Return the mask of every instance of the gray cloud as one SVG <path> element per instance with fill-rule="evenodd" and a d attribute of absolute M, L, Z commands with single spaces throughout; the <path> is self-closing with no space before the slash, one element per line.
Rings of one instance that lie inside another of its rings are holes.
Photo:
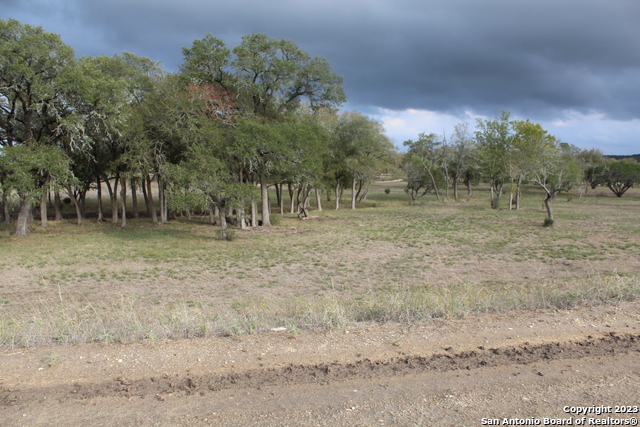
<path fill-rule="evenodd" d="M 108 1 L 62 0 L 3 1 L 4 18 L 13 17 L 58 33 L 81 54 L 96 55 L 129 51 L 161 61 L 169 71 L 175 71 L 181 61 L 181 48 L 208 33 L 223 39 L 231 46 L 238 44 L 242 35 L 261 31 L 271 37 L 291 39 L 310 54 L 327 57 L 336 72 L 343 75 L 350 105 L 361 107 L 374 106 L 394 110 L 421 109 L 453 114 L 468 109 L 493 117 L 503 108 L 536 120 L 549 120 L 566 110 L 585 114 L 599 112 L 614 120 L 630 120 L 640 117 L 640 5 L 637 0 L 537 0 L 517 1 L 495 0 L 472 1 L 464 0 L 433 1 L 415 0 L 283 0 L 277 1 L 255 0 L 218 1 L 202 0 L 112 0 Z"/>

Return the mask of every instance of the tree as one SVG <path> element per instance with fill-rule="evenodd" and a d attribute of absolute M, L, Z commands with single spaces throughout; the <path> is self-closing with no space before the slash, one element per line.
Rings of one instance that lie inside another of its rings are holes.
<path fill-rule="evenodd" d="M 240 158 L 246 169 L 257 176 L 260 184 L 262 207 L 262 226 L 270 226 L 270 205 L 268 192 L 269 178 L 276 173 L 281 166 L 286 163 L 290 154 L 289 147 L 279 128 L 278 123 L 258 118 L 241 118 L 238 122 L 233 134 L 234 144 L 233 152 Z"/>
<path fill-rule="evenodd" d="M 342 166 L 351 179 L 351 209 L 355 209 L 357 197 L 356 188 L 359 187 L 358 193 L 383 171 L 386 165 L 391 161 L 390 154 L 393 150 L 393 146 L 384 133 L 384 129 L 380 123 L 357 112 L 345 112 L 340 117 L 336 130 L 337 149 L 341 151 Z"/>
<path fill-rule="evenodd" d="M 551 135 L 538 124 L 532 122 L 528 121 L 514 121 L 512 124 L 515 131 L 514 139 L 514 145 L 518 146 L 521 159 L 520 164 L 527 178 L 541 187 L 545 191 L 544 203 L 549 219 L 553 220 L 551 201 L 557 193 L 570 190 L 573 184 L 580 180 L 580 171 L 570 144 L 558 142 L 555 137 Z"/>
<path fill-rule="evenodd" d="M 597 176 L 598 174 L 597 182 L 607 186 L 617 197 L 621 197 L 625 192 L 635 184 L 640 184 L 640 165 L 632 159 L 634 161 L 615 161 L 602 166 L 598 167 Z"/>
<path fill-rule="evenodd" d="M 475 148 L 475 143 L 469 132 L 467 123 L 460 123 L 455 126 L 452 141 L 452 152 L 450 161 L 450 165 L 448 169 L 453 182 L 454 198 L 458 202 L 458 186 L 459 182 L 464 180 L 465 175 L 473 166 L 473 155 Z"/>
<path fill-rule="evenodd" d="M 190 48 L 186 47 L 182 48 L 184 63 L 180 68 L 181 74 L 187 81 L 196 85 L 204 84 L 209 85 L 214 87 L 219 86 L 228 90 L 234 81 L 229 69 L 231 57 L 231 52 L 222 40 L 207 34 L 204 38 L 195 40 Z"/>
<path fill-rule="evenodd" d="M 231 64 L 236 78 L 235 89 L 241 107 L 254 116 L 269 120 L 277 120 L 284 112 L 296 110 L 305 99 L 313 109 L 340 106 L 345 100 L 341 77 L 331 71 L 329 63 L 323 58 L 312 58 L 291 41 L 272 39 L 263 34 L 252 34 L 242 37 L 242 43 L 233 50 L 235 57 Z M 268 199 L 268 180 L 273 169 L 267 166 L 276 159 L 283 156 L 281 139 L 269 136 L 270 133 L 263 122 L 261 131 L 255 134 L 260 138 L 255 147 L 259 150 L 254 157 L 257 161 L 262 197 L 262 216 L 263 226 L 270 226 L 270 207 Z M 253 131 L 259 131 L 256 126 Z"/>
<path fill-rule="evenodd" d="M 225 212 L 228 206 L 237 206 L 251 190 L 250 186 L 239 183 L 233 181 L 225 163 L 220 158 L 220 148 L 217 141 L 215 129 L 209 128 L 209 138 L 188 148 L 184 160 L 176 164 L 167 165 L 166 171 L 169 184 L 167 190 L 169 205 L 175 210 L 194 209 L 202 210 L 216 206 L 220 213 L 221 236 L 223 240 L 230 240 Z"/>
<path fill-rule="evenodd" d="M 501 198 L 504 184 L 509 177 L 508 164 L 508 155 L 512 147 L 513 139 L 513 134 L 509 120 L 510 114 L 508 111 L 502 111 L 502 115 L 493 121 L 477 119 L 476 141 L 478 146 L 478 163 L 480 171 L 485 178 L 489 182 L 491 194 L 491 206 L 494 210 L 499 208 Z"/>
<path fill-rule="evenodd" d="M 328 151 L 329 134 L 317 119 L 315 112 L 308 108 L 300 108 L 295 113 L 287 115 L 285 119 L 279 123 L 279 127 L 283 140 L 288 149 L 288 156 L 285 162 L 281 163 L 280 171 L 282 182 L 286 182 L 291 188 L 292 211 L 296 210 L 300 218 L 308 217 L 309 200 L 311 191 L 322 186 L 323 158 Z M 280 206 L 282 206 L 282 186 L 280 185 L 279 195 Z"/>
<path fill-rule="evenodd" d="M 445 182 L 444 175 L 438 166 L 439 162 L 439 155 L 437 150 L 441 142 L 436 134 L 432 133 L 428 134 L 424 133 L 420 133 L 417 140 L 407 140 L 402 144 L 409 149 L 404 157 L 402 165 L 404 171 L 407 176 L 407 185 L 404 192 L 410 192 L 413 201 L 430 191 L 434 192 L 438 201 L 441 201 L 439 189 Z"/>
<path fill-rule="evenodd" d="M 605 165 L 606 160 L 601 151 L 596 149 L 587 150 L 585 149 L 576 154 L 576 158 L 581 168 L 583 175 L 583 187 L 580 191 L 580 198 L 588 193 L 589 188 L 595 188 L 598 184 L 598 175 L 599 167 Z"/>
<path fill-rule="evenodd" d="M 237 78 L 236 91 L 246 108 L 254 114 L 266 117 L 274 117 L 287 109 L 296 108 L 301 100 L 306 99 L 313 108 L 341 105 L 345 100 L 342 77 L 332 72 L 327 60 L 319 57 L 311 58 L 309 54 L 303 51 L 292 41 L 272 39 L 263 34 L 251 34 L 242 37 L 242 43 L 232 50 L 236 58 L 231 64 Z"/>
<path fill-rule="evenodd" d="M 52 183 L 59 185 L 64 185 L 74 181 L 70 170 L 69 160 L 58 147 L 48 145 L 35 147 L 22 144 L 9 147 L 3 147 L 0 152 L 0 176 L 2 176 L 2 193 L 9 193 L 14 191 L 18 194 L 20 201 L 20 210 L 13 235 L 19 237 L 27 236 L 29 229 L 30 210 L 33 204 L 39 201 L 42 195 L 48 189 L 41 183 L 47 179 Z"/>
<path fill-rule="evenodd" d="M 57 81 L 59 74 L 74 62 L 74 50 L 62 42 L 58 35 L 46 32 L 40 27 L 25 25 L 14 19 L 0 20 L 0 93 L 2 117 L 0 123 L 2 130 L 0 143 L 5 149 L 25 145 L 25 161 L 32 160 L 34 164 L 21 163 L 13 176 L 42 171 L 41 166 L 46 166 L 46 171 L 56 169 L 48 160 L 63 159 L 47 149 L 43 155 L 36 154 L 42 146 L 57 144 L 62 108 Z M 17 186 L 20 201 L 20 207 L 15 236 L 25 236 L 28 231 L 28 225 L 32 205 L 37 202 L 32 196 L 37 193 L 43 194 L 51 181 L 51 177 L 32 175 L 36 188 L 31 191 L 31 187 Z M 46 203 L 40 208 L 44 226 L 46 223 Z M 10 151 L 4 151 L 4 156 L 11 156 Z"/>
<path fill-rule="evenodd" d="M 210 108 L 221 118 L 231 118 L 227 124 L 234 123 L 237 117 L 245 116 L 234 125 L 233 137 L 227 152 L 237 169 L 232 173 L 242 180 L 247 179 L 247 175 L 254 177 L 260 182 L 262 201 L 262 225 L 270 226 L 270 206 L 268 198 L 268 185 L 277 179 L 279 165 L 291 155 L 279 128 L 286 120 L 284 116 L 298 109 L 302 101 L 308 102 L 312 109 L 340 105 L 345 100 L 341 77 L 331 71 L 329 63 L 323 58 L 313 58 L 291 41 L 272 39 L 263 34 L 252 34 L 244 36 L 240 45 L 229 51 L 223 41 L 210 35 L 195 41 L 190 48 L 183 48 L 184 63 L 181 67 L 182 78 L 192 84 L 190 90 L 209 100 Z M 229 105 L 231 99 L 234 103 L 233 111 L 226 111 L 220 107 Z"/>

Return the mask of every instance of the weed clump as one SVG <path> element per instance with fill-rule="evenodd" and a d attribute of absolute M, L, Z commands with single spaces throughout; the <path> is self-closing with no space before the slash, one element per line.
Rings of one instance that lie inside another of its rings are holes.
<path fill-rule="evenodd" d="M 543 221 L 543 226 L 546 227 L 552 227 L 554 224 L 554 220 L 550 218 L 545 218 L 544 223 Z"/>

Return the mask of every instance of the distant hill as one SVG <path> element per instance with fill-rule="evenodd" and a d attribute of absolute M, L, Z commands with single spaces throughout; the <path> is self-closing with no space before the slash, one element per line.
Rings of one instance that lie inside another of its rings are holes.
<path fill-rule="evenodd" d="M 636 154 L 632 155 L 605 155 L 605 157 L 614 158 L 612 159 L 619 160 L 627 158 L 632 158 L 636 159 L 636 161 L 640 162 L 640 154 Z"/>

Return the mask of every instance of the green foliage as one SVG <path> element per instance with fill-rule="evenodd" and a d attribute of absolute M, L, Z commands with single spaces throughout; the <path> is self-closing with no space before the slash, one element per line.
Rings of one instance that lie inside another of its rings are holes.
<path fill-rule="evenodd" d="M 614 161 L 612 162 L 597 168 L 595 173 L 597 176 L 596 183 L 606 185 L 617 197 L 621 197 L 627 190 L 635 185 L 640 183 L 640 164 L 633 161 Z"/>
<path fill-rule="evenodd" d="M 384 190 L 385 194 L 390 194 L 391 190 L 392 189 L 387 188 Z"/>
<path fill-rule="evenodd" d="M 502 192 L 502 188 L 505 182 L 509 177 L 508 163 L 509 157 L 509 153 L 513 144 L 513 135 L 512 124 L 509 120 L 511 114 L 507 111 L 502 111 L 501 116 L 491 121 L 485 120 L 477 119 L 477 130 L 475 134 L 478 147 L 477 158 L 478 165 L 481 173 L 488 181 L 493 189 L 492 198 L 492 207 L 497 204 Z"/>
<path fill-rule="evenodd" d="M 429 192 L 434 192 L 439 200 L 439 189 L 443 187 L 445 183 L 445 179 L 442 171 L 438 166 L 438 156 L 437 149 L 441 142 L 436 134 L 432 133 L 431 134 L 421 133 L 417 140 L 409 140 L 404 142 L 404 146 L 409 148 L 403 159 L 402 164 L 402 168 L 405 173 L 407 181 L 405 192 L 410 193 L 414 202 L 419 198 Z"/>
<path fill-rule="evenodd" d="M 263 34 L 251 34 L 242 37 L 242 43 L 232 50 L 236 58 L 230 64 L 237 78 L 237 91 L 243 104 L 255 114 L 267 117 L 274 117 L 288 109 L 295 108 L 302 98 L 306 98 L 313 107 L 332 106 L 340 106 L 345 100 L 341 76 L 331 72 L 329 63 L 323 58 L 312 58 L 292 41 L 272 39 Z"/>
<path fill-rule="evenodd" d="M 345 187 L 355 181 L 362 186 L 373 181 L 378 176 L 384 172 L 393 162 L 392 154 L 394 150 L 393 145 L 384 133 L 384 128 L 380 123 L 358 112 L 343 112 L 337 119 L 331 132 L 330 148 L 325 159 L 324 169 L 336 184 Z"/>
<path fill-rule="evenodd" d="M 0 176 L 2 176 L 2 191 L 9 195 L 13 190 L 19 194 L 22 200 L 28 203 L 33 203 L 38 200 L 43 190 L 43 182 L 49 177 L 55 183 L 60 185 L 75 182 L 70 170 L 70 161 L 59 148 L 52 146 L 30 147 L 25 144 L 11 147 L 3 147 L 0 153 Z"/>
<path fill-rule="evenodd" d="M 184 59 L 184 63 L 180 68 L 182 75 L 189 81 L 194 81 L 198 83 L 207 83 L 211 84 L 215 83 L 226 85 L 231 77 L 226 70 L 229 64 L 231 52 L 222 40 L 207 34 L 203 39 L 199 39 L 194 41 L 191 48 L 183 47 L 182 50 Z"/>
<path fill-rule="evenodd" d="M 43 362 L 50 368 L 53 368 L 59 362 L 60 358 L 60 354 L 56 353 L 53 353 L 48 356 L 44 358 Z"/>
<path fill-rule="evenodd" d="M 552 227 L 554 224 L 554 220 L 550 218 L 545 218 L 543 224 L 544 227 Z"/>
<path fill-rule="evenodd" d="M 1 144 L 11 146 L 15 144 L 33 145 L 37 142 L 45 143 L 50 141 L 59 117 L 63 116 L 64 105 L 60 102 L 59 91 L 55 81 L 62 70 L 74 63 L 74 52 L 72 48 L 64 44 L 57 34 L 45 32 L 42 28 L 23 24 L 13 19 L 5 21 L 0 19 L 0 94 L 8 108 L 0 109 L 0 127 L 4 132 Z"/>
<path fill-rule="evenodd" d="M 516 160 L 518 169 L 524 177 L 539 185 L 551 197 L 561 191 L 569 191 L 573 185 L 580 182 L 583 176 L 579 165 L 575 157 L 574 147 L 568 144 L 559 142 L 555 137 L 551 135 L 538 124 L 532 123 L 528 121 L 514 121 L 512 125 L 515 132 L 513 140 L 513 155 Z"/>

